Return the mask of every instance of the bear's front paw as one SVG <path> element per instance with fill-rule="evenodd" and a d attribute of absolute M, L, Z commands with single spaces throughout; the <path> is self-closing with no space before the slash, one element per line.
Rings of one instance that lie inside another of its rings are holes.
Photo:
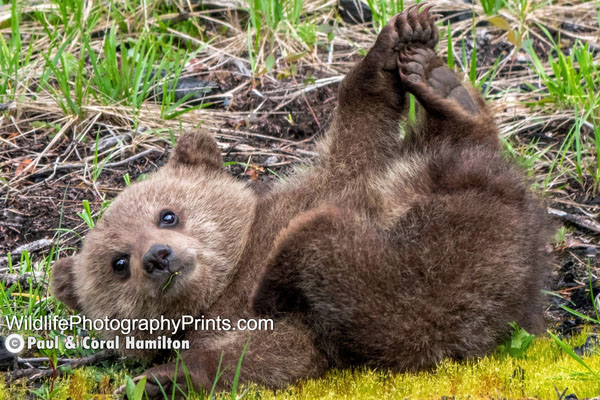
<path fill-rule="evenodd" d="M 175 379 L 174 371 L 167 371 L 159 366 L 146 371 L 142 376 L 147 376 L 146 387 L 146 392 L 150 400 L 151 399 L 163 399 L 166 393 L 167 398 L 171 398 L 172 394 L 175 393 L 175 398 L 183 398 L 187 393 L 187 386 L 185 380 Z M 177 384 L 174 392 L 173 389 L 175 384 Z"/>

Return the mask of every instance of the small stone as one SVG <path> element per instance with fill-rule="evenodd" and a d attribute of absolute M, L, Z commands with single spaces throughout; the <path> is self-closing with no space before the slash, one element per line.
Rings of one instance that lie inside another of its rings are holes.
<path fill-rule="evenodd" d="M 372 13 L 368 5 L 359 0 L 338 0 L 338 10 L 343 21 L 352 24 L 356 24 L 371 23 L 372 19 Z"/>
<path fill-rule="evenodd" d="M 119 143 L 124 144 L 131 136 L 123 134 L 121 135 L 113 135 L 106 137 L 100 138 L 97 142 L 95 141 L 89 145 L 89 149 L 93 152 L 97 150 L 99 152 L 112 147 Z"/>
<path fill-rule="evenodd" d="M 279 158 L 277 156 L 273 155 L 266 159 L 264 164 L 267 166 L 271 165 L 276 164 L 279 162 Z"/>

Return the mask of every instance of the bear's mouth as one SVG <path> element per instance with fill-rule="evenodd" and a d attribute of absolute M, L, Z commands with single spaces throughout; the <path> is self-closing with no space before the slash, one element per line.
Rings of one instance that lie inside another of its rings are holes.
<path fill-rule="evenodd" d="M 175 259 L 170 262 L 164 272 L 164 276 L 161 282 L 161 293 L 172 292 L 174 289 L 174 287 L 182 285 L 182 279 L 184 279 L 184 276 L 188 275 L 193 266 L 181 259 Z"/>

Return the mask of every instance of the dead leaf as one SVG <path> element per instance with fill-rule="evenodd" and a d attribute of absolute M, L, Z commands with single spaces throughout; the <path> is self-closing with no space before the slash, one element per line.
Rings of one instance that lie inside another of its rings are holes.
<path fill-rule="evenodd" d="M 16 169 L 15 176 L 17 176 L 29 169 L 33 161 L 34 160 L 30 158 L 26 158 L 21 161 L 18 165 Z M 31 171 L 33 174 L 34 169 L 31 169 L 30 173 Z"/>
<path fill-rule="evenodd" d="M 254 182 L 258 181 L 259 177 L 259 173 L 256 169 L 250 168 L 245 173 L 248 177 L 249 175 L 250 180 Z"/>
<path fill-rule="evenodd" d="M 509 23 L 504 17 L 500 16 L 493 16 L 489 18 L 487 20 L 495 26 L 501 29 L 506 31 L 510 31 L 511 27 Z"/>
<path fill-rule="evenodd" d="M 520 47 L 522 42 L 521 39 L 521 37 L 519 33 L 515 31 L 509 31 L 508 34 L 508 38 L 509 42 L 510 42 L 517 47 Z"/>

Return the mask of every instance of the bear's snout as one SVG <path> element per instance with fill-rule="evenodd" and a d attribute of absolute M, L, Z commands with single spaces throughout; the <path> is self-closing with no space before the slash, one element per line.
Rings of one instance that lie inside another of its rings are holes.
<path fill-rule="evenodd" d="M 162 244 L 154 244 L 142 258 L 142 267 L 147 274 L 151 276 L 160 276 L 164 273 L 176 272 L 171 270 L 170 265 L 174 258 L 174 252 L 170 246 Z"/>

